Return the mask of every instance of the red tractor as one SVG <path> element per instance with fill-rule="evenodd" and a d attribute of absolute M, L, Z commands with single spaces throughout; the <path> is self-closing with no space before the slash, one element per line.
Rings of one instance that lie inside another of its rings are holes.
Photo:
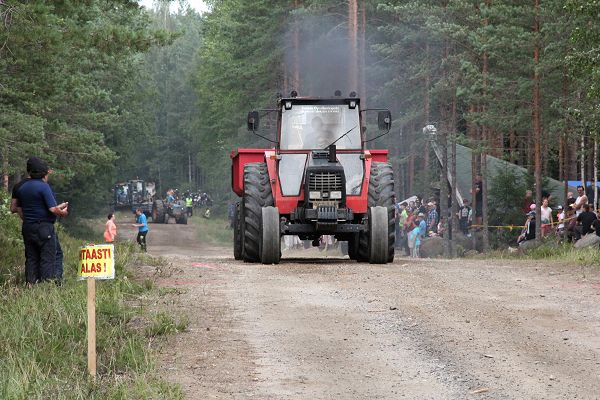
<path fill-rule="evenodd" d="M 360 110 L 360 100 L 352 92 L 349 98 L 338 97 L 328 98 L 302 98 L 293 91 L 289 98 L 279 98 L 275 110 L 263 110 L 263 114 L 272 112 L 277 114 L 277 130 L 276 141 L 257 133 L 260 113 L 256 111 L 248 113 L 248 129 L 276 145 L 270 149 L 240 149 L 232 152 L 232 189 L 241 199 L 236 208 L 234 228 L 234 257 L 248 262 L 279 263 L 281 256 L 281 236 L 286 235 L 297 235 L 303 240 L 311 240 L 317 246 L 321 235 L 334 235 L 338 241 L 348 241 L 348 255 L 353 260 L 380 264 L 393 261 L 395 236 L 394 221 L 394 179 L 392 167 L 387 161 L 387 150 L 369 150 L 365 148 L 366 143 L 388 133 L 391 126 L 391 114 L 389 110 Z M 366 137 L 365 116 L 366 111 L 377 111 L 378 128 L 384 132 L 368 141 Z"/>

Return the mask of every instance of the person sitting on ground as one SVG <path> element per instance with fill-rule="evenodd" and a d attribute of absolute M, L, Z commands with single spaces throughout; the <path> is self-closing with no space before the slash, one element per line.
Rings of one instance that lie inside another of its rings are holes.
<path fill-rule="evenodd" d="M 104 238 L 107 243 L 112 243 L 115 241 L 117 233 L 117 228 L 115 222 L 115 217 L 113 213 L 109 213 L 108 215 L 108 219 L 105 225 L 105 227 Z"/>
<path fill-rule="evenodd" d="M 535 211 L 530 211 L 527 215 L 527 219 L 525 223 L 525 226 L 521 234 L 517 240 L 517 243 L 520 245 L 527 241 L 534 240 L 536 236 L 536 226 Z"/>
<path fill-rule="evenodd" d="M 564 235 L 565 239 L 569 242 L 577 241 L 581 237 L 577 229 L 577 224 L 574 207 L 571 205 L 566 208 Z"/>
<path fill-rule="evenodd" d="M 585 204 L 583 207 L 583 211 L 578 215 L 576 220 L 578 224 L 577 225 L 576 229 L 578 232 L 580 237 L 592 232 L 592 225 L 595 220 L 597 220 L 597 215 L 591 211 L 591 208 L 589 204 Z"/>
<path fill-rule="evenodd" d="M 542 201 L 541 210 L 541 218 L 540 218 L 542 225 L 542 237 L 546 236 L 550 232 L 552 228 L 553 220 L 552 212 L 552 208 L 550 208 L 548 204 L 549 202 L 548 198 L 544 198 Z"/>

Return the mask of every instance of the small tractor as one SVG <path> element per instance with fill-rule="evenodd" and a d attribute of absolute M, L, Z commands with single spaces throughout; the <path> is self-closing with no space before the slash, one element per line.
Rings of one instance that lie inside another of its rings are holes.
<path fill-rule="evenodd" d="M 281 258 L 281 236 L 286 235 L 297 235 L 303 240 L 312 240 L 315 247 L 322 235 L 333 235 L 339 241 L 348 241 L 348 255 L 352 260 L 381 264 L 393 261 L 395 236 L 394 221 L 394 179 L 392 167 L 387 161 L 387 150 L 367 150 L 366 143 L 387 134 L 391 127 L 391 112 L 386 109 L 360 110 L 360 100 L 353 91 L 348 98 L 343 98 L 338 90 L 333 98 L 314 98 L 298 97 L 295 91 L 287 98 L 280 98 L 274 110 L 251 111 L 248 115 L 248 129 L 261 137 L 274 143 L 273 149 L 240 149 L 232 152 L 232 189 L 242 199 L 236 206 L 234 221 L 234 259 L 267 264 L 278 264 Z M 258 133 L 260 116 L 271 112 L 277 114 L 277 132 L 275 141 Z M 377 111 L 377 126 L 382 133 L 371 139 L 366 138 L 366 115 L 367 111 Z"/>
<path fill-rule="evenodd" d="M 152 221 L 156 223 L 164 223 L 168 224 L 170 218 L 174 218 L 177 224 L 187 224 L 187 215 L 185 203 L 183 200 L 178 200 L 170 203 L 165 200 L 156 199 L 152 205 Z"/>

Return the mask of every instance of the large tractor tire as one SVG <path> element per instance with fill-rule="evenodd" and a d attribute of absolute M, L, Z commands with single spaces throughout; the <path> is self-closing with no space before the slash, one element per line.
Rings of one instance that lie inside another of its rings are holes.
<path fill-rule="evenodd" d="M 394 223 L 395 219 L 395 206 L 393 201 L 394 191 L 394 179 L 392 167 L 389 163 L 376 162 L 372 162 L 370 172 L 370 176 L 368 192 L 368 206 L 370 210 L 373 207 L 385 207 L 388 213 L 387 224 L 388 231 L 387 240 L 387 262 L 392 262 L 394 257 L 395 229 Z M 371 261 L 371 236 L 369 232 L 361 232 L 359 236 L 357 256 L 357 261 Z"/>
<path fill-rule="evenodd" d="M 260 259 L 263 264 L 278 264 L 281 256 L 281 239 L 280 230 L 279 211 L 276 207 L 262 207 L 262 214 L 260 250 Z"/>
<path fill-rule="evenodd" d="M 234 233 L 233 246 L 234 260 L 242 260 L 243 258 L 242 228 L 241 209 L 240 211 L 241 204 L 238 202 L 235 207 L 234 216 L 234 222 L 233 227 Z"/>
<path fill-rule="evenodd" d="M 389 254 L 389 250 L 387 241 L 388 237 L 388 211 L 386 207 L 378 206 L 369 208 L 368 224 L 369 222 L 369 263 L 376 264 L 384 264 L 388 262 Z"/>
<path fill-rule="evenodd" d="M 152 209 L 152 219 L 154 223 L 165 223 L 165 214 L 166 214 L 164 205 L 162 201 L 160 200 L 156 200 L 153 202 Z"/>
<path fill-rule="evenodd" d="M 261 238 L 262 207 L 274 206 L 274 202 L 266 163 L 249 163 L 244 166 L 244 189 L 241 210 L 242 226 L 241 226 L 243 249 L 243 259 L 247 262 L 261 262 L 260 244 Z"/>
<path fill-rule="evenodd" d="M 183 212 L 185 213 L 181 214 L 177 219 L 176 217 L 176 223 L 179 224 L 186 224 L 187 226 L 188 216 L 187 218 L 187 213 Z"/>

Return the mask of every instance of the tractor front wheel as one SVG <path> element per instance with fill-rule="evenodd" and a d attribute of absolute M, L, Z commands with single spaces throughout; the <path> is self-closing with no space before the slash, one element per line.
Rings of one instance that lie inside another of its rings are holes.
<path fill-rule="evenodd" d="M 388 236 L 388 212 L 386 207 L 377 206 L 369 208 L 369 215 L 368 219 L 369 225 L 369 262 L 373 264 L 384 264 L 388 262 L 389 251 L 387 242 Z"/>
<path fill-rule="evenodd" d="M 261 240 L 260 243 L 260 256 L 262 264 L 278 264 L 281 256 L 281 241 L 279 215 L 279 209 L 270 206 L 262 208 Z"/>
<path fill-rule="evenodd" d="M 179 224 L 186 224 L 187 226 L 187 215 L 184 211 L 176 220 L 176 223 Z"/>
<path fill-rule="evenodd" d="M 243 259 L 247 262 L 261 262 L 261 249 L 260 244 L 262 236 L 261 226 L 262 220 L 262 211 L 263 207 L 274 206 L 274 202 L 266 163 L 249 163 L 244 166 L 244 187 L 241 211 L 241 230 L 243 237 L 242 241 L 243 245 Z"/>
<path fill-rule="evenodd" d="M 385 207 L 387 210 L 387 241 L 383 241 L 387 246 L 387 262 L 392 262 L 394 257 L 395 229 L 394 223 L 395 219 L 394 215 L 395 211 L 395 207 L 393 199 L 394 193 L 394 179 L 392 167 L 389 163 L 377 162 L 372 162 L 370 170 L 370 176 L 368 192 L 368 206 L 370 210 L 373 207 Z M 371 261 L 371 236 L 369 232 L 360 232 L 359 239 L 357 257 L 358 261 Z"/>

